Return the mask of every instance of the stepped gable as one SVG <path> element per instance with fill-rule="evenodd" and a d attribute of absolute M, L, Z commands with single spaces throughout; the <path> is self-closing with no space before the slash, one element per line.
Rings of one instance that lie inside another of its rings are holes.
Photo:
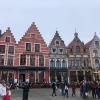
<path fill-rule="evenodd" d="M 10 29 L 10 28 L 9 26 L 3 34 L 1 34 L 0 38 L 0 42 L 4 42 L 5 44 L 5 37 L 8 37 L 6 36 L 11 37 L 11 43 L 17 44 L 16 43 L 16 39 L 15 39 L 13 34 Z"/>
<path fill-rule="evenodd" d="M 34 22 L 33 22 L 26 32 L 25 33 L 18 43 L 19 44 L 22 42 L 20 41 L 25 41 L 37 43 L 41 43 L 41 42 L 45 44 L 47 48 L 47 45 L 39 31 L 37 27 Z M 30 37 L 30 41 L 29 39 Z"/>
<path fill-rule="evenodd" d="M 99 37 L 97 35 L 95 31 L 94 36 L 90 41 L 85 44 L 86 47 L 90 47 L 94 41 L 95 40 L 99 40 L 100 41 Z"/>
<path fill-rule="evenodd" d="M 64 41 L 63 41 L 58 32 L 57 30 L 50 44 L 49 45 L 50 48 L 51 46 L 55 45 L 55 41 L 57 40 L 61 41 L 61 46 L 65 47 Z"/>

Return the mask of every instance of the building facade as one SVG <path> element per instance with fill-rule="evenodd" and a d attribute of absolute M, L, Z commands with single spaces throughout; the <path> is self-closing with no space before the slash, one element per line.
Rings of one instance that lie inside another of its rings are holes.
<path fill-rule="evenodd" d="M 94 69 L 94 80 L 96 79 L 97 81 L 99 77 L 99 75 L 98 74 L 100 73 L 100 40 L 99 37 L 96 35 L 96 32 L 92 40 L 89 41 L 88 43 L 86 43 L 86 46 L 89 47 L 89 53 L 90 53 L 91 63 L 93 69 Z M 98 73 L 99 72 L 99 73 Z"/>
<path fill-rule="evenodd" d="M 16 70 L 12 71 L 13 75 L 13 80 L 16 82 L 22 82 L 26 81 L 31 82 L 49 82 L 49 75 L 48 58 L 48 52 L 49 54 L 48 48 L 38 29 L 35 24 L 36 23 L 32 23 L 32 24 L 25 33 L 25 34 L 20 40 L 17 45 L 13 36 L 9 28 L 0 38 L 0 46 L 1 50 L 0 59 L 1 60 L 0 63 L 1 67 L 3 65 L 13 67 L 15 69 L 16 67 Z M 34 67 L 34 70 L 29 70 L 32 69 L 33 69 Z M 4 75 L 1 76 L 4 77 Z M 6 75 L 5 77 L 7 77 Z"/>
<path fill-rule="evenodd" d="M 75 81 L 76 82 L 80 82 L 84 80 L 84 79 L 89 80 L 93 79 L 92 78 L 92 68 L 90 64 L 90 59 L 89 50 L 79 38 L 78 35 L 78 33 L 75 33 L 74 35 L 74 39 L 72 41 L 67 47 L 67 50 L 66 48 L 68 55 L 68 70 L 69 82 Z"/>
<path fill-rule="evenodd" d="M 6 67 L 4 66 L 14 66 L 15 54 L 16 45 L 16 41 L 14 37 L 12 32 L 11 31 L 9 27 L 7 28 L 9 29 L 5 30 L 7 31 L 2 34 L 0 34 L 0 67 L 2 66 Z M 8 82 L 13 82 L 14 80 L 14 71 L 10 71 L 6 70 L 7 71 L 0 71 L 0 78 L 5 80 L 6 82 L 10 81 Z"/>
<path fill-rule="evenodd" d="M 68 69 L 67 71 L 68 65 L 68 61 L 66 52 L 66 48 L 64 42 L 59 35 L 58 31 L 56 31 L 56 32 L 53 39 L 52 40 L 49 46 L 49 61 L 50 75 L 50 79 L 51 83 L 53 81 L 59 82 L 63 81 L 67 81 L 68 75 Z"/>

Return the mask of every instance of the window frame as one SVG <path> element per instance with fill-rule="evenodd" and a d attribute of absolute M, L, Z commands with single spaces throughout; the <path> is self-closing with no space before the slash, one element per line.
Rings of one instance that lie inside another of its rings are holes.
<path fill-rule="evenodd" d="M 26 42 L 25 44 L 25 49 L 27 52 L 31 52 L 32 50 L 32 43 L 30 42 Z M 27 50 L 27 45 L 26 44 L 30 44 L 31 48 L 30 46 L 30 50 Z"/>
<path fill-rule="evenodd" d="M 41 45 L 40 43 L 34 43 L 34 52 L 37 53 L 41 52 Z M 39 50 L 40 51 L 36 52 L 36 48 L 35 48 L 37 44 L 39 44 L 40 46 Z"/>

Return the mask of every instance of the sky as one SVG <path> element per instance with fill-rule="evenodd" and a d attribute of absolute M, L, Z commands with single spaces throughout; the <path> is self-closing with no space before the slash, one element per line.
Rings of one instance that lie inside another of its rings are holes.
<path fill-rule="evenodd" d="M 100 0 L 0 0 L 0 28 L 2 31 L 3 32 L 8 28 L 6 27 L 10 27 L 14 36 L 15 37 L 17 42 L 20 40 L 32 23 L 32 22 L 36 22 L 35 23 L 43 37 L 47 44 L 49 44 L 51 41 L 56 31 L 57 30 L 67 46 L 72 40 L 73 40 L 75 31 L 79 34 L 79 38 L 85 43 L 89 41 L 93 38 L 95 31 L 99 37 L 100 39 Z"/>

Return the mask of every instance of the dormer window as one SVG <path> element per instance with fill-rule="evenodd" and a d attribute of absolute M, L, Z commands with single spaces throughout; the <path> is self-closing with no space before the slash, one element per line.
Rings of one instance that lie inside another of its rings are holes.
<path fill-rule="evenodd" d="M 26 51 L 31 51 L 31 43 L 26 43 Z"/>
<path fill-rule="evenodd" d="M 5 40 L 5 42 L 10 42 L 10 37 L 6 37 Z"/>
<path fill-rule="evenodd" d="M 59 44 L 59 41 L 57 41 L 55 42 L 56 46 L 59 46 L 60 42 Z"/>
<path fill-rule="evenodd" d="M 99 41 L 95 41 L 95 46 L 98 47 L 99 47 Z"/>

